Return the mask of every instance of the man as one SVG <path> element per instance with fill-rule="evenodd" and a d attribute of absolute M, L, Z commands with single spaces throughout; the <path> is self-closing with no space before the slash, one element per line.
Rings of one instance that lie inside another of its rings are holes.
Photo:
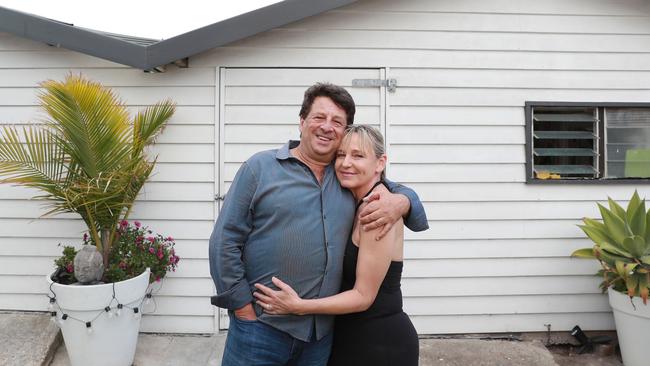
<path fill-rule="evenodd" d="M 332 342 L 333 317 L 321 315 L 267 315 L 253 300 L 254 282 L 272 286 L 271 277 L 276 276 L 292 286 L 302 298 L 326 297 L 338 293 L 341 279 L 343 253 L 352 228 L 356 204 L 350 192 L 340 186 L 335 175 L 333 161 L 347 125 L 354 122 L 355 106 L 353 99 L 345 89 L 331 84 L 317 84 L 307 89 L 300 112 L 300 141 L 291 141 L 279 149 L 257 153 L 241 166 L 227 195 L 210 240 L 210 268 L 218 293 L 212 300 L 215 305 L 229 310 L 231 320 L 222 362 L 222 366 L 239 365 L 326 365 Z M 367 212 L 362 212 L 362 222 L 369 229 L 384 226 L 381 235 L 400 217 L 408 214 L 406 225 L 417 232 L 428 228 L 424 210 L 416 194 L 407 188 L 391 183 L 388 188 L 400 194 L 387 195 L 370 204 Z"/>

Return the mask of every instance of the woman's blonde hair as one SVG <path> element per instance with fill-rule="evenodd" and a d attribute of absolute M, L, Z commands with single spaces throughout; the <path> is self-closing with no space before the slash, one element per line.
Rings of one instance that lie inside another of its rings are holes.
<path fill-rule="evenodd" d="M 341 146 L 347 146 L 349 143 L 352 135 L 355 134 L 358 136 L 358 140 L 361 147 L 366 148 L 368 147 L 374 153 L 376 158 L 379 158 L 385 154 L 384 139 L 380 131 L 377 129 L 369 125 L 348 125 L 344 136 L 341 143 Z M 382 181 L 385 177 L 385 172 L 383 170 L 381 176 Z"/>

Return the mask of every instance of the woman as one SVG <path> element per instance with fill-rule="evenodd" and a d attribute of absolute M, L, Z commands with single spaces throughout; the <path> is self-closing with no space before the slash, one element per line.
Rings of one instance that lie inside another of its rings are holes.
<path fill-rule="evenodd" d="M 416 332 L 408 317 L 402 310 L 402 301 L 400 282 L 403 263 L 403 224 L 401 220 L 379 241 L 375 240 L 379 229 L 368 231 L 361 230 L 358 215 L 344 254 L 341 293 L 330 297 L 317 299 L 301 299 L 291 287 L 274 277 L 273 282 L 280 290 L 273 290 L 261 284 L 255 284 L 258 290 L 255 294 L 258 303 L 269 314 L 348 314 L 337 317 L 334 332 L 334 342 L 329 365 L 417 365 L 419 346 Z M 336 173 L 341 185 L 351 191 L 358 202 L 357 213 L 364 204 L 363 199 L 372 193 L 388 193 L 383 181 L 386 161 L 383 138 L 376 129 L 365 125 L 349 126 L 338 151 L 335 164 Z"/>

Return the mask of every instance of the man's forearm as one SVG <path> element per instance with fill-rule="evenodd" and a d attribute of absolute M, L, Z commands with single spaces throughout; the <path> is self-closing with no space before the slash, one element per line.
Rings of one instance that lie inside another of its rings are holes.
<path fill-rule="evenodd" d="M 227 221 L 223 215 L 215 225 L 209 244 L 210 271 L 218 294 L 212 298 L 212 303 L 216 306 L 232 310 L 240 308 L 252 301 L 252 291 L 246 279 L 244 263 L 242 261 L 242 245 L 235 240 L 240 240 L 236 230 L 222 221 Z"/>
<path fill-rule="evenodd" d="M 229 285 L 231 285 L 215 279 L 215 284 L 218 294 L 211 297 L 211 303 L 216 306 L 227 309 L 232 310 L 240 309 L 253 301 L 252 293 L 248 283 L 244 280 L 237 283 L 229 289 L 224 291 L 218 290 L 225 288 Z"/>
<path fill-rule="evenodd" d="M 407 198 L 408 204 L 403 213 L 404 221 L 405 225 L 412 231 L 423 231 L 429 228 L 428 222 L 424 208 L 417 194 L 411 189 L 405 186 L 386 180 L 390 192 L 402 195 Z"/>
<path fill-rule="evenodd" d="M 406 219 L 409 216 L 410 212 L 410 208 L 411 206 L 409 198 L 405 195 L 400 193 L 401 194 L 397 194 L 398 199 L 399 198 L 397 207 L 401 213 L 402 218 Z"/>

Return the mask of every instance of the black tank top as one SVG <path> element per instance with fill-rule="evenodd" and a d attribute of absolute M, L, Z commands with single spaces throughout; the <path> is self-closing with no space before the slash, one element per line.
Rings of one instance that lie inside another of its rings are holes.
<path fill-rule="evenodd" d="M 343 320 L 367 319 L 377 317 L 381 317 L 402 312 L 402 296 L 400 283 L 403 266 L 403 262 L 399 261 L 391 261 L 385 277 L 381 284 L 374 302 L 369 309 L 363 312 L 338 316 Z M 359 248 L 349 239 L 345 250 L 345 254 L 343 262 L 343 272 L 341 290 L 342 292 L 353 288 L 356 280 L 356 270 Z"/>
<path fill-rule="evenodd" d="M 410 366 L 418 366 L 419 350 L 418 339 L 416 331 L 408 317 L 402 310 L 402 297 L 400 283 L 404 262 L 392 260 L 373 303 L 366 311 L 337 316 L 336 319 L 332 352 L 328 366 L 346 366 L 350 365 L 363 366 L 391 366 L 395 365 Z M 351 290 L 356 282 L 356 271 L 359 249 L 349 238 L 345 249 L 343 263 L 343 270 L 341 291 Z"/>

